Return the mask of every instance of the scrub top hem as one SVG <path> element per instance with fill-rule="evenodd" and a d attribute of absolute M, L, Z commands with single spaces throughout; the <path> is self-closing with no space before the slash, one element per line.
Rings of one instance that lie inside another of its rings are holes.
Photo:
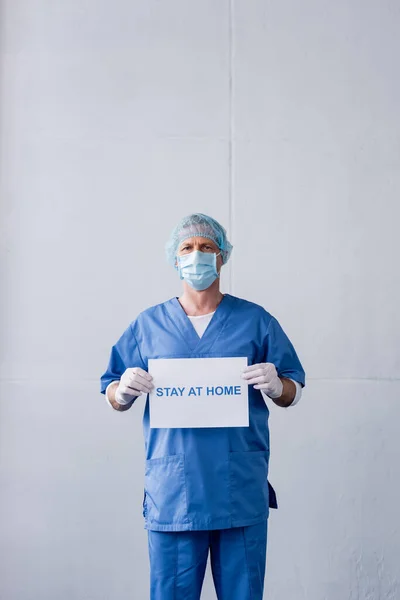
<path fill-rule="evenodd" d="M 145 522 L 144 529 L 152 531 L 178 532 L 179 531 L 209 531 L 214 530 L 229 529 L 254 525 L 264 521 L 269 517 L 269 510 L 264 514 L 252 519 L 225 519 L 215 520 L 211 523 L 202 521 L 194 521 L 189 523 L 175 524 L 160 524 L 152 522 L 153 523 Z"/>

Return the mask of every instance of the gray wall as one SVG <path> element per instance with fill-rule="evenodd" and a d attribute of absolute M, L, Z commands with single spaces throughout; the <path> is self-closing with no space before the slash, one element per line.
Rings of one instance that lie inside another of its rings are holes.
<path fill-rule="evenodd" d="M 300 405 L 290 410 L 271 408 L 272 451 L 271 478 L 279 493 L 280 510 L 271 514 L 266 598 L 270 600 L 393 600 L 400 596 L 399 469 L 399 302 L 400 92 L 398 72 L 400 13 L 396 0 L 213 1 L 2 0 L 1 7 L 1 344 L 1 523 L 0 600 L 140 600 L 148 597 L 147 545 L 141 514 L 143 459 L 141 424 L 143 400 L 126 414 L 113 413 L 98 392 L 98 378 L 106 366 L 110 346 L 141 309 L 180 293 L 178 276 L 164 263 L 163 244 L 176 219 L 194 210 L 210 213 L 227 226 L 235 249 L 223 282 L 223 290 L 263 304 L 280 320 L 293 341 L 308 372 L 308 386 Z M 208 577 L 203 598 L 216 598 Z"/>

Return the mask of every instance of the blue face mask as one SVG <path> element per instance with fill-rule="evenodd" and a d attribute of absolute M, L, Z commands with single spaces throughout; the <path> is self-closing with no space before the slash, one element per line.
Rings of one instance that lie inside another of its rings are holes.
<path fill-rule="evenodd" d="M 180 278 L 185 281 L 193 288 L 198 291 L 206 290 L 216 279 L 219 275 L 217 271 L 216 263 L 216 259 L 219 254 L 213 253 L 207 253 L 199 251 L 194 251 L 188 254 L 180 256 L 177 256 L 178 270 Z"/>

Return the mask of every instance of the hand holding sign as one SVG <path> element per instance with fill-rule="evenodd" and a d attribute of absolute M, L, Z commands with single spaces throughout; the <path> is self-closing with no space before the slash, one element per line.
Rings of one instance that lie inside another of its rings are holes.
<path fill-rule="evenodd" d="M 139 396 L 143 393 L 150 393 L 154 386 L 152 382 L 152 376 L 142 369 L 138 367 L 126 369 L 121 378 L 115 394 L 115 399 L 119 404 L 124 405 L 129 404 L 134 398 Z"/>
<path fill-rule="evenodd" d="M 263 391 L 272 399 L 278 398 L 282 395 L 283 389 L 283 384 L 279 377 L 275 366 L 271 363 L 259 363 L 246 367 L 241 377 L 246 380 L 249 385 L 254 385 L 254 388 Z"/>

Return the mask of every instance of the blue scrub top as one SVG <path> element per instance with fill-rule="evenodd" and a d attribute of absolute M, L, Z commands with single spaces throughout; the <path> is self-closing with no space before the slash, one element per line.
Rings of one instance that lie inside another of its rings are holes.
<path fill-rule="evenodd" d="M 147 397 L 143 420 L 146 460 L 143 511 L 146 529 L 158 531 L 206 530 L 246 526 L 262 521 L 268 516 L 269 508 L 268 466 L 270 451 L 268 421 L 269 411 L 260 391 L 249 385 L 249 427 L 223 428 L 151 429 L 149 422 L 149 401 Z M 138 367 L 148 370 L 148 359 L 162 358 L 248 357 L 248 365 L 263 362 L 271 362 L 276 366 L 279 376 L 290 378 L 305 385 L 305 374 L 293 346 L 276 319 L 259 305 L 225 293 L 203 336 L 199 337 L 176 297 L 144 311 L 129 326 L 112 349 L 108 368 L 101 378 L 101 392 L 105 393 L 108 383 L 119 379 L 127 368 Z"/>

